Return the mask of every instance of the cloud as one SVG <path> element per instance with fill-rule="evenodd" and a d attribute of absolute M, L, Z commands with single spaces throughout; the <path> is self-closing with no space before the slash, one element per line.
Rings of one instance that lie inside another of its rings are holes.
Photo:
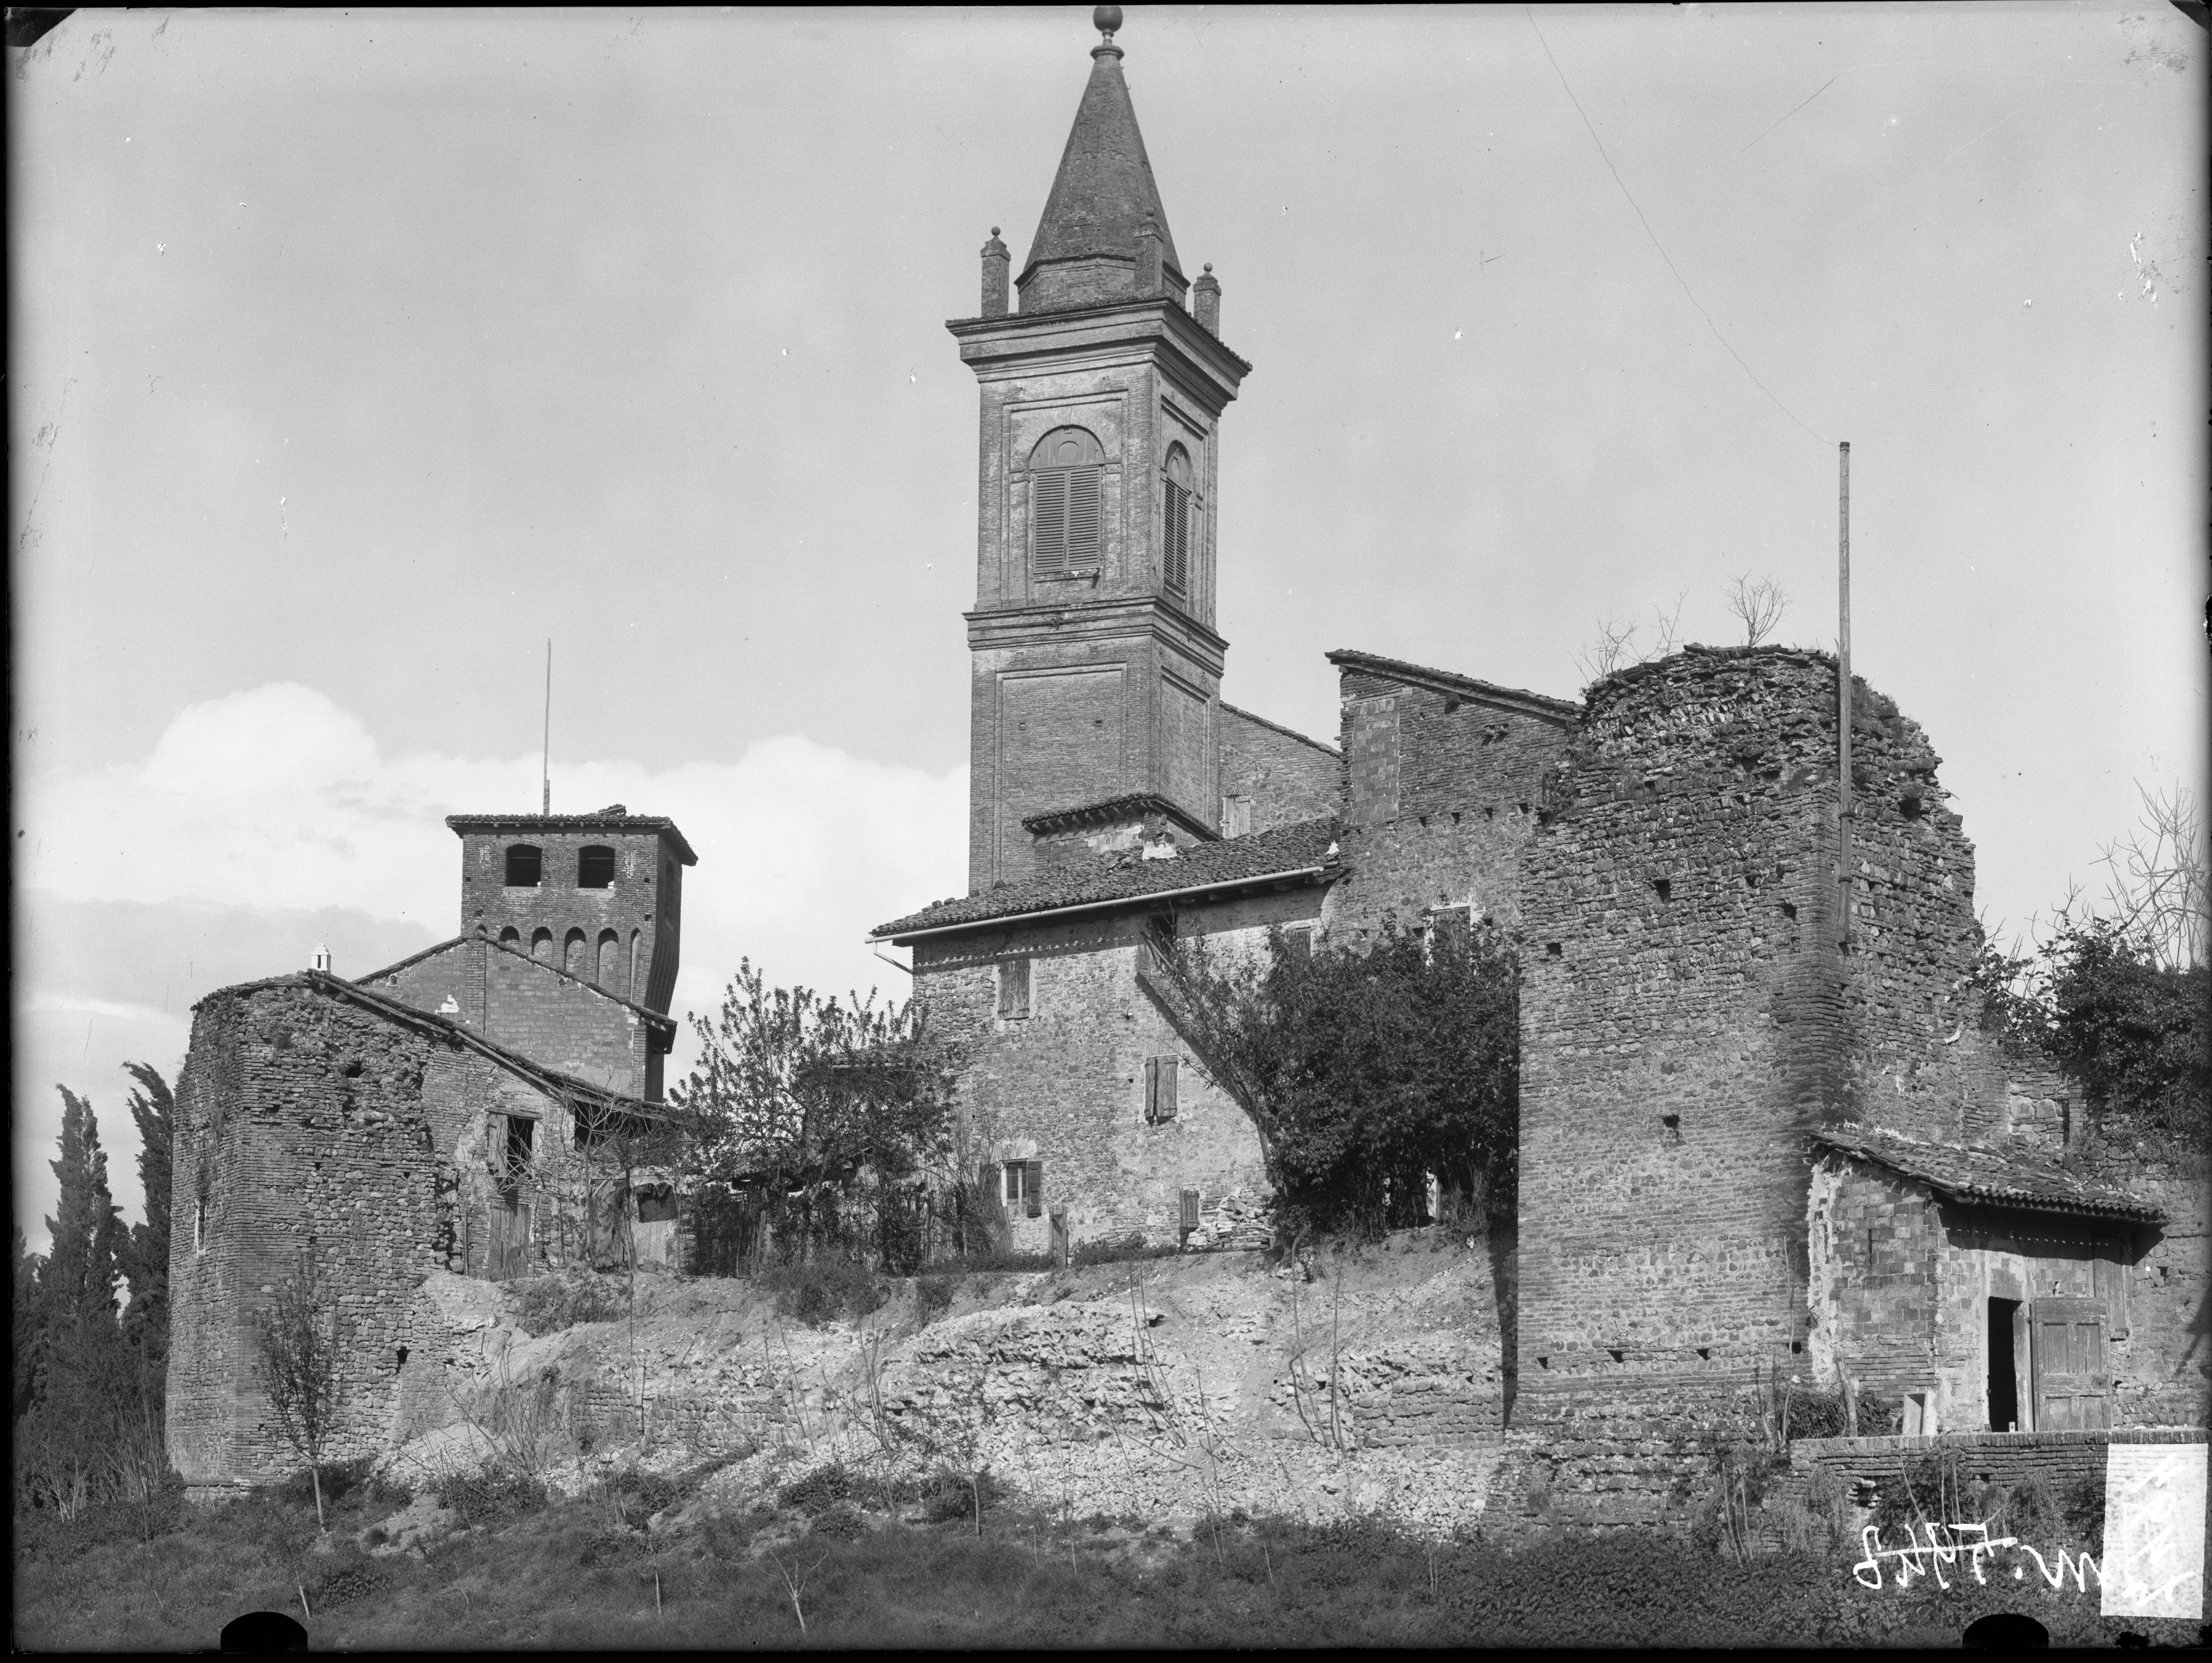
<path fill-rule="evenodd" d="M 188 707 L 174 718 L 144 758 L 77 775 L 25 780 L 19 795 L 19 1026 L 38 1042 L 16 1070 L 18 1215 L 33 1221 L 51 1208 L 52 1072 L 68 1069 L 73 1090 L 96 1089 L 117 1196 L 136 1215 L 135 1156 L 117 1060 L 181 1049 L 188 1008 L 219 984 L 300 968 L 317 943 L 361 954 L 335 968 L 358 976 L 459 928 L 459 842 L 442 823 L 447 813 L 536 807 L 538 759 L 475 759 L 431 752 L 386 756 L 365 722 L 313 687 L 280 682 Z M 700 856 L 684 880 L 683 951 L 674 1009 L 711 1012 L 741 957 L 750 956 L 774 982 L 907 996 L 905 978 L 861 943 L 868 928 L 964 887 L 967 777 L 866 761 L 799 736 L 757 740 L 733 762 L 695 761 L 658 772 L 618 760 L 582 763 L 556 771 L 555 809 L 586 810 L 613 802 L 675 819 Z M 688 1030 L 672 1060 L 678 1079 L 692 1055 Z"/>

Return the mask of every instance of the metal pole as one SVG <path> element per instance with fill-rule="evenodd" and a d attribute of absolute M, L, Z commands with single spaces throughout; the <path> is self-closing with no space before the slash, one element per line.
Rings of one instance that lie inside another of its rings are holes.
<path fill-rule="evenodd" d="M 1838 550 L 1839 563 L 1838 702 L 1839 739 L 1838 812 L 1838 870 L 1843 911 L 1840 939 L 1848 943 L 1851 931 L 1851 851 L 1849 829 L 1851 817 L 1851 702 L 1849 507 L 1850 443 L 1839 443 Z"/>
<path fill-rule="evenodd" d="M 550 816 L 550 715 L 551 674 L 552 643 L 549 637 L 546 646 L 546 665 L 541 814 Z"/>

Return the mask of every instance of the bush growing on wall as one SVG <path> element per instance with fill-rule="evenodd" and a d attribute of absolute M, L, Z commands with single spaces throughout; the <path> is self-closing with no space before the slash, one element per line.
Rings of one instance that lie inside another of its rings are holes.
<path fill-rule="evenodd" d="M 1277 930 L 1262 964 L 1212 956 L 1199 939 L 1164 945 L 1154 956 L 1165 996 L 1204 1067 L 1245 1109 L 1260 1133 L 1270 1177 L 1285 1215 L 1314 1228 L 1353 1230 L 1369 1236 L 1420 1220 L 1430 1173 L 1451 1191 L 1486 1197 L 1496 1210 L 1510 1211 L 1517 1130 L 1518 961 L 1503 934 L 1486 919 L 1472 929 L 1411 934 L 1386 921 L 1380 940 L 1365 947 L 1325 946 L 1301 953 Z"/>

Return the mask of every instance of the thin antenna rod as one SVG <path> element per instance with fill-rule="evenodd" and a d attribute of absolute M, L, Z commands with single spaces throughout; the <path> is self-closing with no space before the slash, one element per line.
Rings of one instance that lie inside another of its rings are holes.
<path fill-rule="evenodd" d="M 551 682 L 552 643 L 549 637 L 546 646 L 546 664 L 543 765 L 542 777 L 541 813 L 550 817 L 550 716 Z"/>
<path fill-rule="evenodd" d="M 1851 859 L 1849 826 L 1851 816 L 1851 697 L 1849 485 L 1850 482 L 1850 443 L 1839 443 L 1838 525 L 1839 596 L 1838 667 L 1839 771 L 1838 776 L 1838 861 L 1843 905 L 1842 940 L 1848 943 L 1851 931 Z"/>

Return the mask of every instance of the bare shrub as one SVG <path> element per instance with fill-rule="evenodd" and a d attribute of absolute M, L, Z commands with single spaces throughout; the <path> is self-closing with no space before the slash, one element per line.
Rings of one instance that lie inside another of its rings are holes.
<path fill-rule="evenodd" d="M 1732 579 L 1726 592 L 1728 610 L 1744 627 L 1747 645 L 1757 646 L 1771 636 L 1788 607 L 1786 594 L 1768 578 L 1753 578 L 1747 571 Z"/>

